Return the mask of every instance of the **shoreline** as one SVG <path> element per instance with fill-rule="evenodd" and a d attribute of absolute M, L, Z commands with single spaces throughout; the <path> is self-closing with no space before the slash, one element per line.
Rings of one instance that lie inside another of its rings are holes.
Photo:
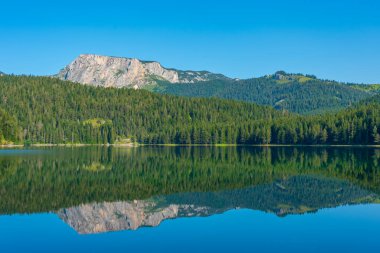
<path fill-rule="evenodd" d="M 146 146 L 169 147 L 327 147 L 348 147 L 361 148 L 359 147 L 368 148 L 380 148 L 380 145 L 371 145 L 349 144 L 336 144 L 332 145 L 326 144 L 282 144 L 253 144 L 249 145 L 241 144 L 147 144 L 129 143 L 124 144 L 31 144 L 27 146 L 20 144 L 10 144 L 0 145 L 0 148 L 15 148 L 38 147 L 84 147 L 95 146 L 118 147 L 135 147 Z"/>
<path fill-rule="evenodd" d="M 380 145 L 376 145 L 370 144 L 372 145 L 350 144 L 248 144 L 250 145 L 242 144 L 189 144 L 191 145 L 185 144 L 140 144 L 140 146 L 158 146 L 179 147 L 192 147 L 196 146 L 203 147 L 371 147 L 380 148 Z"/>
<path fill-rule="evenodd" d="M 22 144 L 12 144 L 0 145 L 0 148 L 18 148 L 37 147 L 78 147 L 97 146 L 105 146 L 109 147 L 113 146 L 122 147 L 136 147 L 141 145 L 132 143 L 130 144 L 31 144 L 27 146 L 26 146 Z"/>

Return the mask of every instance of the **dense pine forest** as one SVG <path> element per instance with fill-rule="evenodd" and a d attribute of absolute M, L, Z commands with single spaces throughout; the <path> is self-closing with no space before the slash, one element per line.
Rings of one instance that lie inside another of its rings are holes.
<path fill-rule="evenodd" d="M 18 141 L 17 132 L 18 127 L 15 119 L 8 114 L 8 113 L 1 109 L 0 110 L 0 145 L 5 144 L 6 144 L 10 141 Z"/>
<path fill-rule="evenodd" d="M 0 136 L 3 143 L 87 143 L 92 144 L 113 143 L 120 138 L 147 144 L 165 144 L 169 143 L 184 144 L 376 144 L 380 143 L 380 105 L 378 96 L 339 112 L 312 116 L 299 116 L 276 110 L 272 108 L 249 103 L 213 98 L 190 98 L 156 94 L 142 90 L 91 87 L 47 77 L 9 76 L 1 76 L 0 81 Z"/>
<path fill-rule="evenodd" d="M 218 79 L 205 82 L 182 84 L 173 84 L 161 81 L 158 86 L 150 87 L 153 91 L 160 93 L 194 97 L 216 97 L 256 103 L 260 105 L 268 105 L 280 110 L 285 110 L 300 114 L 315 114 L 340 110 L 371 96 L 380 91 L 379 85 L 369 85 L 347 84 L 326 80 L 321 80 L 312 75 L 290 74 L 280 71 L 275 74 L 259 78 L 255 78 L 242 80 L 222 79 Z"/>

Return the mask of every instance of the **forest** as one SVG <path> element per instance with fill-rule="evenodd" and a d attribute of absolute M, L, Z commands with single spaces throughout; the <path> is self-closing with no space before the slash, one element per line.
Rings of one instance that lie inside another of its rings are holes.
<path fill-rule="evenodd" d="M 66 143 L 111 144 L 121 139 L 126 139 L 143 144 L 243 144 L 247 145 L 254 144 L 358 144 L 363 145 L 380 143 L 380 96 L 373 97 L 364 102 L 354 104 L 341 111 L 315 115 L 305 116 L 290 113 L 285 110 L 276 110 L 268 106 L 262 106 L 251 103 L 215 98 L 192 98 L 158 94 L 143 90 L 92 87 L 47 77 L 17 76 L 8 75 L 0 77 L 0 135 L 2 143 L 42 143 L 57 144 Z"/>

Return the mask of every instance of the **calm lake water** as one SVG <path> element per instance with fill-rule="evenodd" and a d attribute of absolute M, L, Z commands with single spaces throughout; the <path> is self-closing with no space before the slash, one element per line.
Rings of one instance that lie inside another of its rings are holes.
<path fill-rule="evenodd" d="M 206 147 L 146 147 L 130 148 L 83 147 L 79 148 L 59 148 L 6 150 L 0 148 L 0 252 L 191 252 L 377 252 L 380 239 L 380 148 L 309 148 L 281 147 L 265 148 L 231 147 L 216 148 Z"/>

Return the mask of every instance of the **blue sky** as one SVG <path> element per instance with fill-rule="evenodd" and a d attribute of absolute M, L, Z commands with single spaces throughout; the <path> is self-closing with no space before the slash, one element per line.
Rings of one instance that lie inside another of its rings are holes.
<path fill-rule="evenodd" d="M 113 0 L 103 1 L 94 0 L 90 1 L 69 0 L 61 1 L 10 1 L 2 0 L 0 4 L 0 70 L 7 73 L 42 75 L 54 74 L 81 53 L 88 53 L 139 58 L 145 60 L 157 60 L 167 67 L 196 70 L 208 70 L 221 73 L 233 77 L 245 78 L 265 75 L 280 70 L 313 74 L 322 78 L 365 83 L 380 83 L 380 2 L 373 0 L 328 0 L 311 1 L 307 0 L 227 1 L 172 1 L 168 0 L 154 1 L 117 1 Z"/>

